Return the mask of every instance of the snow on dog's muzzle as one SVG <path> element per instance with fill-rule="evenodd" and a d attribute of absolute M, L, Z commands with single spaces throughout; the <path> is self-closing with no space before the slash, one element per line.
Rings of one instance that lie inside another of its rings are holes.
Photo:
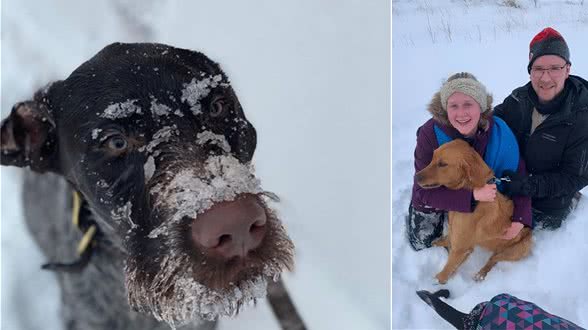
<path fill-rule="evenodd" d="M 184 169 L 175 174 L 168 184 L 158 184 L 151 189 L 151 194 L 158 194 L 154 208 L 164 208 L 173 212 L 169 220 L 164 222 L 150 233 L 149 237 L 153 238 L 166 233 L 170 225 L 185 218 L 196 220 L 200 214 L 213 207 L 217 203 L 233 201 L 239 196 L 245 194 L 257 195 L 263 192 L 259 180 L 253 175 L 253 166 L 240 163 L 237 159 L 231 156 L 212 156 L 207 159 L 204 165 L 203 175 L 192 169 Z"/>
<path fill-rule="evenodd" d="M 165 181 L 156 183 L 150 190 L 155 210 L 164 210 L 165 218 L 144 239 L 161 244 L 158 256 L 145 259 L 142 255 L 132 256 L 126 264 L 127 277 L 126 282 L 130 304 L 139 311 L 150 312 L 158 319 L 177 326 L 199 319 L 211 320 L 224 316 L 234 316 L 245 306 L 266 296 L 267 280 L 277 280 L 284 269 L 291 269 L 293 262 L 293 245 L 276 215 L 266 204 L 265 198 L 273 198 L 271 194 L 264 192 L 251 164 L 244 164 L 231 155 L 215 155 L 207 158 L 200 166 L 167 171 L 169 176 Z M 177 246 L 190 246 L 183 250 Z"/>

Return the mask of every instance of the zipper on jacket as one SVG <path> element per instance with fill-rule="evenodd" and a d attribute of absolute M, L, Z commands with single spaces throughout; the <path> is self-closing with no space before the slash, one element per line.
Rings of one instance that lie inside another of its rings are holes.
<path fill-rule="evenodd" d="M 574 124 L 566 119 L 559 120 L 555 122 L 549 123 L 548 121 L 546 124 L 547 119 L 543 122 L 537 126 L 532 134 L 528 134 L 528 136 L 530 136 L 535 134 L 539 131 L 561 125 L 572 126 Z"/>

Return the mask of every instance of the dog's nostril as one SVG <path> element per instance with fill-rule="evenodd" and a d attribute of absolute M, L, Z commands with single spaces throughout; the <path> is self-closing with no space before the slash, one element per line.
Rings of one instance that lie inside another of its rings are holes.
<path fill-rule="evenodd" d="M 249 231 L 251 234 L 256 234 L 260 232 L 264 229 L 265 225 L 265 221 L 258 221 L 254 223 L 253 223 L 250 228 Z"/>
<path fill-rule="evenodd" d="M 232 239 L 231 235 L 225 234 L 224 234 L 220 236 L 218 240 L 218 244 L 214 247 L 219 247 L 230 243 L 232 240 Z"/>

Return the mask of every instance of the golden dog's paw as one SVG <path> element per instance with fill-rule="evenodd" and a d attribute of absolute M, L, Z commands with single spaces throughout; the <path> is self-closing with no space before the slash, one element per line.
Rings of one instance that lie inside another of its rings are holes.
<path fill-rule="evenodd" d="M 473 279 L 477 282 L 480 282 L 484 280 L 487 274 L 485 273 L 480 272 L 475 275 L 474 275 Z"/>
<path fill-rule="evenodd" d="M 448 276 L 444 274 L 440 273 L 436 275 L 435 278 L 437 280 L 437 284 L 446 284 L 448 280 Z"/>
<path fill-rule="evenodd" d="M 449 247 L 449 241 L 446 235 L 442 237 L 435 240 L 431 243 L 432 246 L 443 247 Z"/>

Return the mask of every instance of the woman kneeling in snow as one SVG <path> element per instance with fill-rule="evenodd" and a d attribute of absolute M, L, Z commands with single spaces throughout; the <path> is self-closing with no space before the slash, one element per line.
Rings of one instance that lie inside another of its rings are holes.
<path fill-rule="evenodd" d="M 482 156 L 499 179 L 504 171 L 525 172 L 525 165 L 520 157 L 516 140 L 512 132 L 502 119 L 492 116 L 492 96 L 488 94 L 485 87 L 470 73 L 463 72 L 452 75 L 443 85 L 439 92 L 435 93 L 428 109 L 433 117 L 417 129 L 417 143 L 415 151 L 415 173 L 423 169 L 431 162 L 434 150 L 444 143 L 457 138 L 465 140 Z M 442 235 L 444 221 L 447 216 L 447 211 L 472 212 L 478 201 L 494 201 L 497 189 L 501 190 L 500 184 L 488 184 L 472 191 L 464 189 L 458 190 L 451 190 L 443 186 L 431 189 L 421 188 L 415 181 L 413 185 L 412 198 L 407 219 L 407 231 L 409 242 L 416 251 L 430 247 L 432 242 Z M 511 226 L 501 238 L 508 239 L 515 237 L 524 226 L 532 227 L 530 198 L 526 196 L 513 196 L 514 209 Z"/>

